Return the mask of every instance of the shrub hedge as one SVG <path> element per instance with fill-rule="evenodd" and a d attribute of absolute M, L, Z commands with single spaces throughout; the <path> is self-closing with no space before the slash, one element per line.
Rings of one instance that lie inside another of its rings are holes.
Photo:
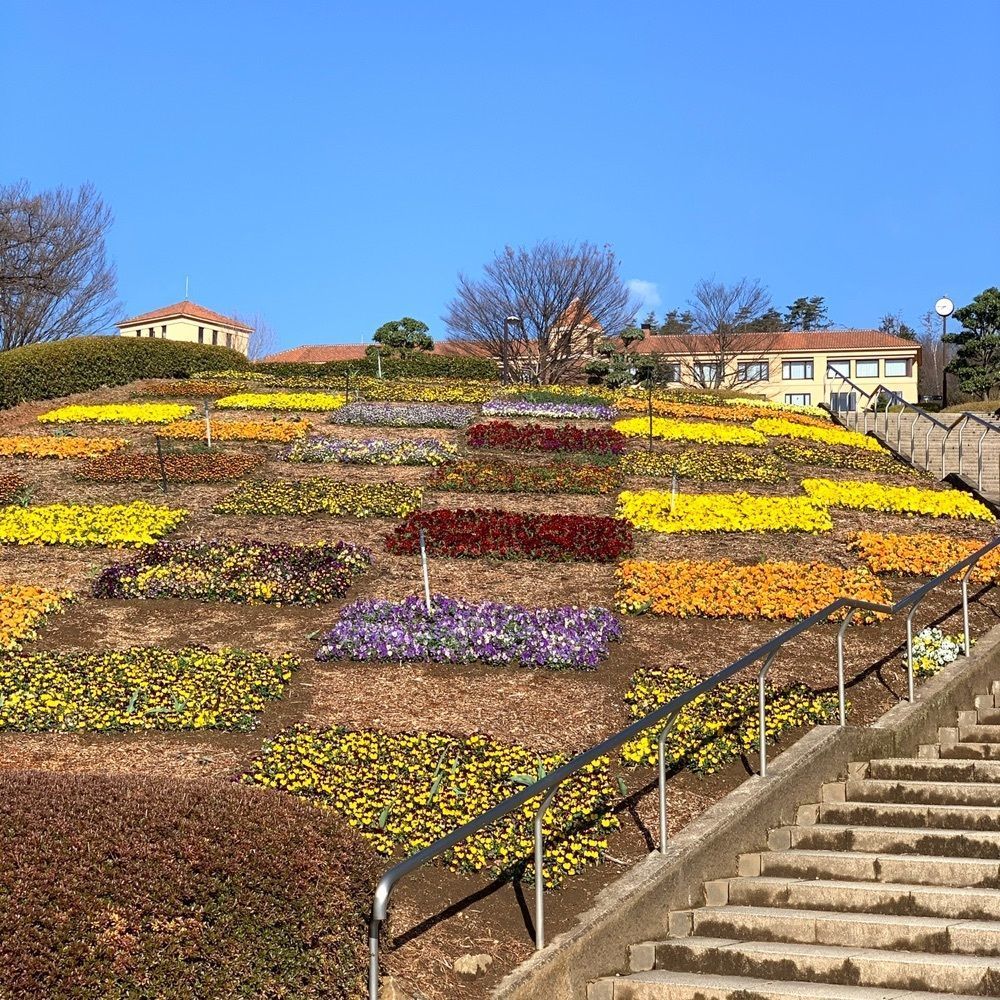
<path fill-rule="evenodd" d="M 0 825 L 0 896 L 4 901 L 4 960 L 0 965 L 0 995 L 15 1000 L 48 997 L 85 997 L 99 1000 L 247 1000 L 267 997 L 348 999 L 364 995 L 366 963 L 365 925 L 372 887 L 382 868 L 371 849 L 335 815 L 292 798 L 236 784 L 187 782 L 169 778 L 11 771 L 0 774 L 3 821 Z"/>
<path fill-rule="evenodd" d="M 500 376 L 498 364 L 490 359 L 465 357 L 453 357 L 415 352 L 412 356 L 401 358 L 382 357 L 382 377 L 426 377 L 459 378 L 482 380 L 497 380 Z M 374 355 L 361 360 L 351 361 L 334 361 L 321 363 L 297 362 L 257 362 L 252 367 L 255 372 L 281 377 L 304 377 L 322 382 L 331 378 L 342 378 L 347 373 L 366 375 L 377 375 L 378 367 Z"/>
<path fill-rule="evenodd" d="M 0 353 L 0 409 L 12 407 L 22 402 L 55 398 L 110 386 L 118 386 L 144 378 L 184 378 L 196 371 L 246 368 L 250 364 L 240 352 L 225 348 L 148 338 L 93 336 L 25 346 Z"/>

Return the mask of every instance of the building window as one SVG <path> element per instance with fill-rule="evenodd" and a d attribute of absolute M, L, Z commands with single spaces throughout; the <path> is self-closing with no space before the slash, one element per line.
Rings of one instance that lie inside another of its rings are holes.
<path fill-rule="evenodd" d="M 161 334 L 160 332 L 161 339 L 166 337 L 167 327 L 166 325 L 162 325 L 161 328 Z"/>
<path fill-rule="evenodd" d="M 739 362 L 737 368 L 737 381 L 741 383 L 750 383 L 767 381 L 769 377 L 769 365 L 767 361 L 754 361 L 750 362 Z"/>
<path fill-rule="evenodd" d="M 876 358 L 875 360 L 855 360 L 855 367 L 856 377 L 861 378 L 879 378 L 879 362 Z"/>
<path fill-rule="evenodd" d="M 694 377 L 697 382 L 704 387 L 714 387 L 718 379 L 718 372 L 719 368 L 718 364 L 713 362 L 707 363 L 698 362 L 694 364 L 693 369 Z"/>
<path fill-rule="evenodd" d="M 204 327 L 198 327 L 198 344 L 204 344 Z"/>
<path fill-rule="evenodd" d="M 149 328 L 148 331 L 148 337 L 150 338 L 154 338 L 155 336 L 155 332 L 154 328 Z"/>
<path fill-rule="evenodd" d="M 846 359 L 840 360 L 832 360 L 828 361 L 828 372 L 846 378 L 850 378 L 851 369 L 850 368 L 850 360 Z"/>
<path fill-rule="evenodd" d="M 811 393 L 785 393 L 785 403 L 790 405 L 805 406 L 811 405 Z"/>
<path fill-rule="evenodd" d="M 909 377 L 911 373 L 909 359 L 885 359 L 884 364 L 884 373 L 886 377 Z"/>
<path fill-rule="evenodd" d="M 857 409 L 857 396 L 855 392 L 832 392 L 830 399 L 830 407 L 833 412 L 855 412 Z"/>
<path fill-rule="evenodd" d="M 232 333 L 227 331 L 225 335 L 226 347 L 231 349 L 232 345 Z"/>
<path fill-rule="evenodd" d="M 212 345 L 217 347 L 218 343 L 218 330 L 212 330 Z"/>
<path fill-rule="evenodd" d="M 679 362 L 667 362 L 662 367 L 662 373 L 663 381 L 670 383 L 681 383 L 681 366 Z"/>
<path fill-rule="evenodd" d="M 814 378 L 814 362 L 811 360 L 800 360 L 784 361 L 782 365 L 782 377 L 786 380 L 810 380 Z"/>
<path fill-rule="evenodd" d="M 137 337 L 141 337 L 142 333 L 141 329 L 137 329 L 139 330 L 136 330 L 135 335 Z"/>

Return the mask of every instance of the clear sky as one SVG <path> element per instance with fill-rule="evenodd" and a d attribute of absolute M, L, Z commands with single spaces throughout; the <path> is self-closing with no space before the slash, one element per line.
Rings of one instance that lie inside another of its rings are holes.
<path fill-rule="evenodd" d="M 781 308 L 798 295 L 824 295 L 837 325 L 875 326 L 883 312 L 900 310 L 911 324 L 945 292 L 961 304 L 1000 277 L 1000 0 L 871 0 L 572 2 L 537 0 L 503 2 L 167 2 L 5 0 L 0 6 L 0 177 L 41 187 L 93 181 L 116 213 L 110 244 L 127 312 L 142 312 L 183 298 L 186 274 L 192 299 L 214 309 L 266 315 L 282 345 L 366 340 L 381 322 L 407 314 L 423 319 L 437 336 L 459 270 L 474 273 L 500 248 L 551 237 L 609 243 L 656 310 L 683 305 L 699 277 L 762 279 Z"/>

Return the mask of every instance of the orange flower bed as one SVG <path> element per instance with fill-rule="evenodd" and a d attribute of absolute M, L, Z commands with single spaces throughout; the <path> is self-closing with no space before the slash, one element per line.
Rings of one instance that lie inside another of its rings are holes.
<path fill-rule="evenodd" d="M 615 599 L 620 610 L 631 613 L 652 612 L 656 614 L 689 617 L 794 620 L 809 616 L 841 596 L 881 603 L 892 601 L 890 591 L 867 570 L 862 568 L 846 569 L 821 563 L 770 562 L 741 566 L 729 560 L 709 561 L 682 560 L 668 563 L 640 560 L 625 560 L 616 572 L 620 585 Z M 877 615 L 865 615 L 864 621 L 873 621 Z"/>
<path fill-rule="evenodd" d="M 848 545 L 873 573 L 883 573 L 918 576 L 936 576 L 982 547 L 985 542 L 932 533 L 901 534 L 870 532 L 859 532 Z M 996 582 L 1000 576 L 1000 550 L 993 550 L 980 561 L 972 578 L 978 582 Z"/>
<path fill-rule="evenodd" d="M 304 436 L 311 427 L 307 421 L 293 419 L 274 420 L 248 419 L 244 420 L 211 420 L 212 442 L 233 441 L 252 441 L 288 443 Z M 174 422 L 160 431 L 160 436 L 164 438 L 184 440 L 206 440 L 204 420 L 193 419 Z"/>
<path fill-rule="evenodd" d="M 752 404 L 719 406 L 699 403 L 680 402 L 653 398 L 653 410 L 655 415 L 679 418 L 699 418 L 738 423 L 752 423 L 755 419 L 779 417 L 790 422 L 826 428 L 831 427 L 831 421 L 818 417 L 765 407 L 756 407 Z M 621 397 L 616 402 L 616 407 L 621 410 L 643 413 L 648 411 L 648 401 L 640 397 Z"/>

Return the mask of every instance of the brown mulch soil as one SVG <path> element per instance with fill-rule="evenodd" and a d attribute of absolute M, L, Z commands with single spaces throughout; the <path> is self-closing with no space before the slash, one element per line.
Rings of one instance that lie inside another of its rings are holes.
<path fill-rule="evenodd" d="M 124 735 L 0 734 L 0 768 L 128 772 L 228 782 L 242 772 L 266 738 L 295 723 L 402 731 L 480 732 L 543 752 L 578 750 L 619 729 L 628 719 L 622 696 L 638 666 L 681 664 L 705 676 L 783 630 L 788 623 L 662 618 L 650 615 L 626 619 L 624 638 L 596 671 L 578 672 L 471 666 L 317 663 L 312 659 L 322 633 L 345 603 L 358 597 L 400 598 L 423 589 L 419 561 L 383 552 L 382 539 L 399 522 L 328 517 L 233 517 L 211 513 L 213 505 L 232 491 L 233 484 L 170 485 L 165 494 L 158 483 L 103 484 L 75 479 L 81 461 L 6 460 L 0 472 L 18 474 L 32 490 L 32 502 L 128 502 L 137 498 L 186 508 L 191 514 L 171 538 L 207 537 L 297 542 L 342 538 L 372 547 L 377 562 L 344 600 L 316 608 L 230 605 L 173 601 L 101 601 L 87 595 L 93 578 L 111 561 L 131 558 L 128 550 L 0 546 L 0 581 L 68 586 L 79 594 L 65 614 L 52 616 L 31 649 L 110 648 L 138 643 L 235 645 L 300 655 L 302 663 L 284 699 L 268 707 L 253 734 L 197 733 Z M 392 927 L 397 945 L 385 953 L 385 969 L 430 1000 L 480 997 L 531 950 L 530 890 L 431 868 L 410 877 L 394 896 Z M 859 530 L 939 532 L 984 540 L 994 536 L 994 524 L 834 510 L 834 531 L 814 536 L 775 533 L 666 536 L 637 532 L 637 558 L 823 561 L 840 566 L 858 565 L 846 543 Z M 608 565 L 434 558 L 430 566 L 432 588 L 450 596 L 544 605 L 614 603 L 614 568 Z M 622 831 L 612 838 L 608 862 L 548 897 L 548 935 L 570 927 L 598 890 L 653 847 L 657 804 L 650 771 L 628 773 L 629 799 L 621 808 Z M 851 722 L 866 723 L 878 717 L 906 692 L 900 657 L 903 621 L 851 627 L 846 644 Z M 615 496 L 426 492 L 424 507 L 496 507 L 515 511 L 612 515 Z M 836 691 L 835 625 L 825 625 L 790 642 L 769 672 L 773 684 L 805 683 L 817 690 Z M 755 762 L 738 762 L 707 778 L 684 772 L 670 779 L 670 826 L 675 832 L 744 779 Z M 290 464 L 276 460 L 282 446 L 267 445 L 269 463 L 254 476 L 300 479 L 322 476 L 353 482 L 425 483 L 429 469 Z M 680 481 L 681 490 L 700 493 L 744 491 L 762 495 L 798 495 L 800 479 L 813 476 L 932 486 L 933 480 L 908 474 L 873 476 L 852 471 L 794 467 L 789 482 L 775 486 Z M 50 432 L 36 422 L 37 415 L 65 402 L 117 402 L 142 394 L 142 383 L 61 400 L 24 405 L 3 413 L 3 433 Z M 460 430 L 364 428 L 328 423 L 325 414 L 302 414 L 319 434 L 356 439 L 432 437 L 461 444 Z M 956 585 L 928 597 L 917 614 L 916 627 L 936 623 L 953 632 L 961 628 Z M 142 450 L 152 449 L 156 428 L 77 425 L 74 433 L 125 437 Z M 488 974 L 470 983 L 451 973 L 452 960 L 466 952 L 487 952 L 496 958 Z M 1000 596 L 977 592 L 971 608 L 973 631 L 980 635 L 1000 620 Z M 669 488 L 669 480 L 629 478 L 626 488 Z M 916 580 L 888 580 L 897 598 L 918 584 Z M 504 460 L 543 464 L 551 457 L 504 455 Z M 227 450 L 257 450 L 259 444 L 226 444 Z M 490 453 L 470 452 L 470 457 L 489 460 Z"/>

